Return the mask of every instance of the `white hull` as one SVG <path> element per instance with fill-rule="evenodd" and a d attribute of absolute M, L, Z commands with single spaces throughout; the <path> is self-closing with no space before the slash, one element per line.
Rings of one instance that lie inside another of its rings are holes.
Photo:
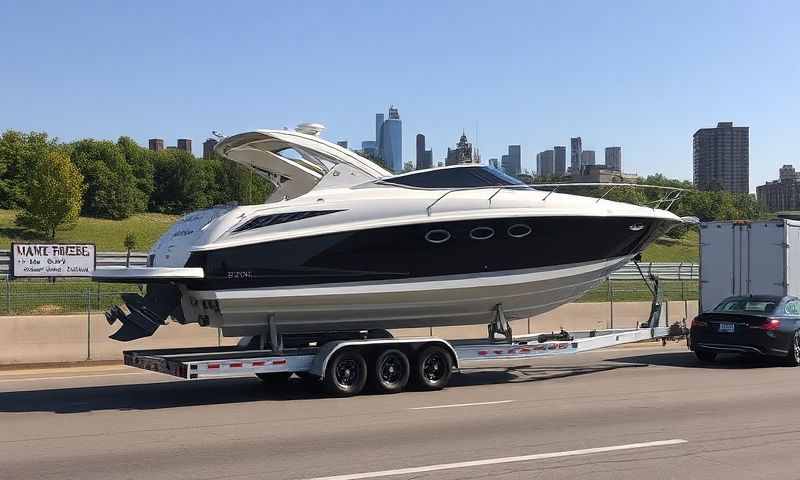
<path fill-rule="evenodd" d="M 523 318 L 544 313 L 579 297 L 602 282 L 610 273 L 628 261 L 628 256 L 599 261 L 528 270 L 500 272 L 485 275 L 451 276 L 402 282 L 356 283 L 332 286 L 323 285 L 299 288 L 248 289 L 189 293 L 197 299 L 218 300 L 220 313 L 211 317 L 209 326 L 222 328 L 225 336 L 256 335 L 263 332 L 268 316 L 272 316 L 282 333 L 379 328 L 383 329 L 485 324 L 492 322 L 496 305 L 501 303 L 508 318 Z"/>

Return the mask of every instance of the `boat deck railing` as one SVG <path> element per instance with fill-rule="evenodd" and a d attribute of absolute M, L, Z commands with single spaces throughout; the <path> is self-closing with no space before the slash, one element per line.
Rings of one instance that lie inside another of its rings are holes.
<path fill-rule="evenodd" d="M 492 200 L 501 192 L 505 190 L 537 190 L 541 188 L 551 188 L 541 201 L 545 202 L 552 194 L 565 187 L 606 187 L 607 189 L 602 195 L 596 198 L 595 202 L 598 203 L 609 195 L 614 190 L 620 188 L 627 188 L 657 190 L 661 190 L 665 192 L 660 198 L 647 202 L 643 205 L 656 209 L 670 210 L 679 199 L 684 195 L 687 190 L 682 188 L 652 185 L 648 185 L 624 183 L 613 183 L 590 182 L 585 183 L 561 183 L 490 186 L 453 188 L 446 191 L 425 208 L 429 217 L 433 207 L 450 194 L 456 192 L 480 190 L 495 190 L 488 199 L 488 205 L 491 206 Z"/>

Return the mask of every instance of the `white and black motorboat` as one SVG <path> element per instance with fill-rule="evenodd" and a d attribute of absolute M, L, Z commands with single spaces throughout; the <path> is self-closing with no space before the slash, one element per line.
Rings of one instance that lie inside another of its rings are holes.
<path fill-rule="evenodd" d="M 110 322 L 122 321 L 122 328 L 111 338 L 129 340 L 151 335 L 170 315 L 175 321 L 220 328 L 225 336 L 262 335 L 268 322 L 284 334 L 492 323 L 499 307 L 512 318 L 540 314 L 577 298 L 601 282 L 682 219 L 666 210 L 536 189 L 487 166 L 471 165 L 445 167 L 393 175 L 373 162 L 321 138 L 316 124 L 303 124 L 296 130 L 260 130 L 227 137 L 217 145 L 216 152 L 267 177 L 276 187 L 267 204 L 244 206 L 219 206 L 185 215 L 162 236 L 150 253 L 147 267 L 96 269 L 94 280 L 146 284 L 146 295 L 125 294 L 125 308 L 115 307 L 107 314 Z"/>

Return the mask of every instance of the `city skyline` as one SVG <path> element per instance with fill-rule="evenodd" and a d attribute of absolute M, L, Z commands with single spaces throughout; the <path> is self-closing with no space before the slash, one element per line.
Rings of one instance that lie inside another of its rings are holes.
<path fill-rule="evenodd" d="M 751 188 L 771 179 L 792 149 L 800 100 L 795 91 L 800 65 L 791 60 L 798 37 L 799 3 L 779 1 L 756 5 L 741 1 L 697 3 L 679 0 L 670 4 L 581 2 L 565 5 L 530 2 L 511 3 L 501 9 L 482 4 L 408 2 L 403 9 L 384 9 L 377 5 L 325 4 L 310 10 L 305 4 L 287 4 L 278 9 L 254 3 L 247 17 L 221 17 L 215 4 L 199 2 L 190 7 L 151 3 L 161 14 L 153 17 L 151 8 L 121 4 L 52 4 L 43 9 L 26 2 L 9 3 L 0 22 L 0 41 L 26 47 L 5 52 L 4 74 L 0 80 L 0 130 L 44 131 L 65 141 L 86 138 L 113 139 L 126 134 L 143 146 L 152 137 L 194 139 L 194 155 L 201 156 L 200 144 L 214 129 L 224 134 L 263 128 L 291 128 L 305 120 L 324 123 L 326 140 L 349 139 L 351 147 L 374 137 L 368 116 L 387 109 L 389 100 L 402 110 L 405 134 L 403 141 L 404 161 L 413 160 L 415 133 L 424 132 L 438 164 L 456 132 L 464 129 L 486 158 L 499 156 L 511 144 L 521 144 L 523 169 L 534 170 L 535 153 L 579 134 L 593 141 L 601 157 L 603 146 L 624 145 L 624 170 L 644 175 L 659 172 L 673 178 L 692 179 L 692 132 L 723 120 L 750 126 Z M 263 17 L 282 25 L 313 25 L 300 37 L 288 39 L 279 29 L 260 29 Z M 506 28 L 520 19 L 550 18 L 534 31 Z M 481 25 L 483 34 L 474 38 L 456 35 L 462 25 Z M 581 23 L 590 26 L 578 36 L 564 34 L 560 25 Z M 456 87 L 450 78 L 463 64 L 472 66 Z M 281 65 L 287 74 L 276 75 L 273 65 Z M 211 24 L 217 34 L 196 27 Z M 549 65 L 550 75 L 541 75 L 542 65 Z M 30 25 L 49 25 L 44 31 Z"/>

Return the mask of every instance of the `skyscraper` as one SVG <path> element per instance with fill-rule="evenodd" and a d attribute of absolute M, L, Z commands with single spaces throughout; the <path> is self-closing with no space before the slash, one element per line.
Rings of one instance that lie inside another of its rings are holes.
<path fill-rule="evenodd" d="M 566 173 L 566 146 L 554 146 L 554 176 L 564 176 Z"/>
<path fill-rule="evenodd" d="M 177 140 L 177 149 L 185 151 L 189 153 L 192 153 L 192 141 L 193 140 L 189 139 L 182 138 Z"/>
<path fill-rule="evenodd" d="M 537 156 L 537 175 L 542 176 L 553 176 L 555 173 L 555 154 L 554 150 L 545 150 L 547 151 L 540 152 Z"/>
<path fill-rule="evenodd" d="M 508 145 L 508 165 L 504 164 L 503 168 L 508 174 L 516 176 L 521 173 L 521 145 Z"/>
<path fill-rule="evenodd" d="M 694 185 L 700 190 L 710 190 L 721 189 L 727 191 L 749 193 L 749 127 L 734 127 L 732 122 L 719 122 L 716 128 L 701 128 L 693 135 L 693 157 Z"/>
<path fill-rule="evenodd" d="M 349 145 L 347 140 L 337 141 L 337 145 L 343 148 L 348 149 L 348 145 Z"/>
<path fill-rule="evenodd" d="M 164 140 L 162 139 L 157 138 L 153 138 L 148 140 L 148 145 L 150 150 L 155 151 L 159 151 L 164 150 Z"/>
<path fill-rule="evenodd" d="M 447 166 L 461 164 L 469 164 L 474 162 L 472 144 L 468 141 L 464 131 L 456 146 L 455 150 L 448 148 L 448 151 L 445 163 Z"/>
<path fill-rule="evenodd" d="M 622 154 L 621 147 L 617 146 L 612 147 L 605 147 L 605 165 L 608 170 L 618 171 L 622 172 Z"/>
<path fill-rule="evenodd" d="M 426 150 L 425 151 L 425 156 L 424 167 L 419 167 L 421 166 L 416 167 L 419 169 L 426 168 L 432 168 L 433 166 L 433 154 L 432 149 L 428 149 Z"/>
<path fill-rule="evenodd" d="M 426 159 L 425 136 L 420 133 L 416 135 L 416 169 L 430 168 L 430 165 L 426 166 Z"/>
<path fill-rule="evenodd" d="M 203 142 L 203 159 L 207 160 L 212 158 L 214 154 L 214 148 L 219 141 L 213 138 L 209 138 Z"/>
<path fill-rule="evenodd" d="M 382 129 L 384 121 L 384 113 L 377 113 L 375 121 L 375 147 L 378 153 L 381 151 Z"/>
<path fill-rule="evenodd" d="M 380 157 L 386 166 L 394 172 L 400 172 L 403 170 L 402 151 L 402 123 L 400 119 L 398 110 L 393 106 L 391 106 L 388 113 L 388 119 L 386 119 L 380 129 L 381 136 L 379 146 Z"/>
<path fill-rule="evenodd" d="M 572 137 L 570 145 L 570 172 L 576 175 L 580 174 L 582 146 L 582 142 L 581 137 Z"/>
<path fill-rule="evenodd" d="M 581 167 L 588 165 L 595 165 L 595 150 L 583 150 L 581 153 Z"/>

